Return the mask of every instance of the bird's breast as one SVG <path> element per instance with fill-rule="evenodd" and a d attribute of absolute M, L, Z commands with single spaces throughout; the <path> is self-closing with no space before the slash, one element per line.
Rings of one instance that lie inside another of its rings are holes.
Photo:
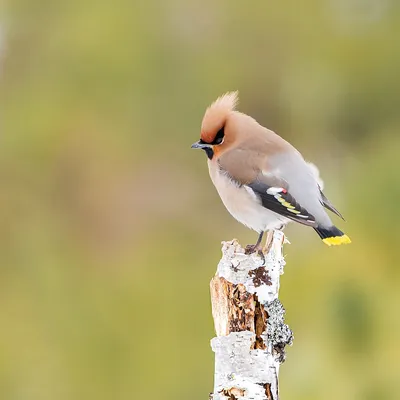
<path fill-rule="evenodd" d="M 259 198 L 250 188 L 244 185 L 240 185 L 233 180 L 223 171 L 221 171 L 217 163 L 210 160 L 208 164 L 211 179 L 223 203 L 231 215 L 237 220 L 248 227 L 258 232 L 277 227 L 287 222 L 287 219 L 263 207 Z"/>

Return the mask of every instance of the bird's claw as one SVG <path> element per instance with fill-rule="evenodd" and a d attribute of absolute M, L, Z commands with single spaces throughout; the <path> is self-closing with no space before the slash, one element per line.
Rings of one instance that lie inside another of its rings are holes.
<path fill-rule="evenodd" d="M 260 249 L 259 245 L 255 244 L 256 245 L 246 245 L 245 250 L 245 254 L 248 255 L 253 254 L 255 252 L 260 250 Z"/>
<path fill-rule="evenodd" d="M 256 252 L 260 257 L 262 260 L 262 265 L 266 264 L 265 263 L 265 256 L 262 250 L 259 245 L 247 245 L 245 248 L 245 254 L 248 255 L 252 254 Z"/>
<path fill-rule="evenodd" d="M 263 251 L 262 250 L 261 248 L 260 250 L 258 250 L 257 254 L 259 255 L 262 261 L 262 265 L 265 265 L 265 256 Z"/>

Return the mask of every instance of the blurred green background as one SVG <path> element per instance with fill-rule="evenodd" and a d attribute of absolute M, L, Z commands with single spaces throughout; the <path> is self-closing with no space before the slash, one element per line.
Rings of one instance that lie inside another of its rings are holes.
<path fill-rule="evenodd" d="M 280 293 L 295 340 L 281 369 L 281 399 L 312 400 L 398 400 L 400 345 L 399 243 L 400 149 L 400 3 L 393 0 L 251 1 L 92 1 L 8 0 L 0 5 L 0 239 L 0 398 L 6 400 L 123 399 L 206 399 L 213 385 L 213 355 L 208 342 L 214 336 L 209 299 L 209 283 L 220 257 L 220 241 L 238 237 L 242 244 L 255 242 L 256 235 L 229 217 L 209 179 L 205 155 L 190 150 L 190 145 L 199 138 L 201 120 L 206 106 L 227 90 L 240 90 L 240 109 L 283 136 L 320 167 L 327 195 L 349 221 L 334 220 L 353 239 L 353 245 L 336 248 L 325 247 L 312 230 L 292 225 L 285 231 L 292 243 L 285 248 L 287 262 Z"/>

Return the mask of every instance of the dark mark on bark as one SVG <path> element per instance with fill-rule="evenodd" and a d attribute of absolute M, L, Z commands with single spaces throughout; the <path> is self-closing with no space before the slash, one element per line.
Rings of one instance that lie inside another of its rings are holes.
<path fill-rule="evenodd" d="M 230 323 L 229 332 L 238 332 L 247 330 L 254 331 L 253 325 L 254 323 L 254 308 L 253 295 L 247 291 L 244 285 L 239 284 L 232 286 L 231 299 L 233 306 L 230 310 L 231 315 L 229 319 Z"/>
<path fill-rule="evenodd" d="M 271 389 L 271 384 L 269 383 L 267 383 L 263 385 L 265 389 L 265 393 L 267 397 L 268 400 L 274 400 L 274 399 Z"/>
<path fill-rule="evenodd" d="M 231 261 L 231 268 L 235 273 L 239 271 L 237 270 L 239 270 L 237 266 L 235 266 Z"/>
<path fill-rule="evenodd" d="M 261 267 L 249 271 L 249 276 L 253 278 L 253 282 L 255 287 L 259 287 L 263 284 L 269 285 L 269 287 L 272 283 L 270 278 L 265 268 L 261 266 Z"/>
<path fill-rule="evenodd" d="M 255 305 L 255 309 L 254 322 L 256 338 L 254 345 L 254 349 L 263 349 L 261 350 L 267 349 L 263 339 L 261 335 L 263 334 L 267 327 L 267 321 L 268 315 L 266 311 L 264 306 L 259 302 L 257 297 L 258 296 L 254 295 Z"/>
<path fill-rule="evenodd" d="M 243 389 L 233 387 L 229 389 L 224 389 L 219 392 L 220 393 L 227 397 L 230 400 L 237 400 L 241 397 L 244 397 L 245 395 L 245 390 Z"/>

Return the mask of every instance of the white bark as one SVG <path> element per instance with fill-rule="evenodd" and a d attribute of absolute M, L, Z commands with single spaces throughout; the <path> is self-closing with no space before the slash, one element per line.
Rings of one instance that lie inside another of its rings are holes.
<path fill-rule="evenodd" d="M 265 256 L 265 266 L 259 254 L 247 255 L 236 240 L 223 243 L 222 251 L 223 255 L 218 267 L 216 275 L 211 282 L 211 294 L 216 335 L 210 342 L 215 355 L 214 393 L 209 397 L 215 400 L 237 399 L 244 400 L 279 400 L 278 377 L 279 367 L 285 358 L 284 346 L 292 343 L 292 332 L 284 322 L 284 310 L 278 299 L 279 281 L 285 263 L 281 248 L 285 239 L 283 232 L 274 230 L 268 253 Z"/>

